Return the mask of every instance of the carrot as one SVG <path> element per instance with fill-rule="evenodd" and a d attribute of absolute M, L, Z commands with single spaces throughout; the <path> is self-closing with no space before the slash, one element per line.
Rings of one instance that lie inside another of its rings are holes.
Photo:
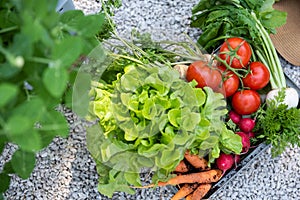
<path fill-rule="evenodd" d="M 197 169 L 201 170 L 205 170 L 209 169 L 207 160 L 198 156 L 198 155 L 191 154 L 191 152 L 190 151 L 186 151 L 185 155 L 184 156 L 187 161 L 194 167 Z"/>
<path fill-rule="evenodd" d="M 193 173 L 183 175 L 179 175 L 170 179 L 166 182 L 158 182 L 158 186 L 172 185 L 176 185 L 186 183 L 209 183 L 216 182 L 220 179 L 222 175 L 222 171 L 218 169 L 211 169 L 211 170 Z"/>
<path fill-rule="evenodd" d="M 185 164 L 184 160 L 181 160 L 179 164 L 178 164 L 174 170 L 174 172 L 183 173 L 190 171 L 189 170 L 188 166 Z"/>
<path fill-rule="evenodd" d="M 191 200 L 199 200 L 203 198 L 211 188 L 212 185 L 209 183 L 205 184 L 200 184 L 197 188 L 192 194 L 191 196 Z"/>
<path fill-rule="evenodd" d="M 133 187 L 134 188 L 149 188 L 157 186 L 176 185 L 187 183 L 211 183 L 216 182 L 221 178 L 222 174 L 222 170 L 216 169 L 212 169 L 210 170 L 187 174 L 175 176 L 176 177 L 171 178 L 166 182 L 159 182 L 156 184 L 152 184 L 143 186 Z"/>
<path fill-rule="evenodd" d="M 198 183 L 193 183 L 195 184 L 184 184 L 171 199 L 172 200 L 179 200 L 185 197 L 190 194 L 198 187 Z"/>
<path fill-rule="evenodd" d="M 187 196 L 186 196 L 185 200 L 192 200 L 193 193 L 192 195 L 192 193 L 190 194 Z"/>

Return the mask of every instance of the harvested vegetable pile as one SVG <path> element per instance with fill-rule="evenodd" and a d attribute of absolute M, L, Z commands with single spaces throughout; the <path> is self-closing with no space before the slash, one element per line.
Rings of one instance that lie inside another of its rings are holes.
<path fill-rule="evenodd" d="M 172 172 L 184 157 L 185 152 L 189 150 L 199 156 L 208 158 L 208 164 L 213 163 L 215 159 L 219 157 L 220 152 L 224 151 L 237 154 L 241 152 L 242 148 L 241 138 L 225 126 L 224 117 L 227 113 L 226 102 L 223 95 L 215 92 L 209 87 L 197 88 L 195 81 L 188 82 L 180 78 L 180 74 L 169 61 L 178 59 L 176 63 L 180 61 L 189 62 L 183 55 L 191 55 L 183 53 L 181 58 L 176 52 L 165 51 L 157 52 L 152 58 L 150 49 L 140 49 L 137 45 L 119 38 L 123 42 L 130 47 L 133 52 L 126 50 L 125 54 L 107 53 L 115 59 L 107 67 L 107 72 L 115 71 L 115 78 L 105 81 L 108 76 L 102 76 L 99 82 L 94 81 L 90 94 L 92 99 L 90 103 L 90 116 L 99 118 L 99 124 L 90 128 L 87 137 L 88 147 L 97 163 L 100 176 L 99 192 L 111 197 L 114 191 L 124 191 L 130 193 L 134 192 L 132 186 L 142 186 L 139 176 L 143 170 L 155 172 L 151 179 L 154 184 L 165 181 L 174 176 Z M 198 59 L 205 59 L 198 55 Z M 158 58 L 163 62 L 159 63 Z M 184 48 L 188 44 L 184 43 Z M 168 55 L 168 60 L 164 56 Z"/>
<path fill-rule="evenodd" d="M 211 38 L 204 47 L 211 47 L 221 40 L 220 49 L 209 55 L 202 52 L 199 47 L 191 42 L 174 43 L 169 41 L 155 42 L 148 36 L 133 32 L 132 40 L 126 40 L 114 32 L 113 38 L 118 42 L 104 41 L 107 59 L 98 63 L 99 76 L 93 79 L 90 94 L 89 119 L 97 119 L 98 123 L 88 129 L 87 140 L 88 148 L 96 162 L 99 175 L 99 191 L 111 198 L 116 190 L 133 194 L 136 188 L 143 188 L 172 185 L 180 188 L 173 198 L 200 199 L 204 197 L 215 182 L 222 178 L 226 171 L 233 168 L 252 147 L 265 140 L 280 148 L 279 153 L 289 144 L 299 144 L 299 116 L 300 110 L 296 108 L 299 96 L 295 105 L 287 106 L 283 98 L 288 96 L 284 76 L 277 61 L 278 59 L 268 35 L 253 10 L 270 4 L 262 1 L 258 5 L 243 4 L 251 1 L 226 1 L 229 5 L 217 5 L 218 1 L 201 1 L 193 11 L 203 11 L 194 22 L 201 23 L 203 29 L 209 27 L 213 20 L 205 20 L 210 14 L 218 11 L 222 7 L 247 16 L 255 25 L 254 34 L 230 32 L 223 36 L 227 32 L 217 32 L 216 39 Z M 276 120 L 271 121 L 270 114 L 280 113 L 282 121 L 292 121 L 291 127 L 284 126 L 275 130 L 271 127 Z M 261 96 L 278 86 L 279 97 L 269 98 L 265 103 Z M 144 185 L 140 178 L 140 173 L 149 173 L 150 184 Z M 204 36 L 213 34 L 204 32 L 199 39 L 200 44 Z M 257 37 L 261 41 L 268 41 L 258 47 Z M 283 132 L 283 141 L 276 139 Z M 241 25 L 244 21 L 233 21 Z M 271 125 L 264 128 L 266 122 Z M 212 15 L 221 19 L 220 15 Z"/>

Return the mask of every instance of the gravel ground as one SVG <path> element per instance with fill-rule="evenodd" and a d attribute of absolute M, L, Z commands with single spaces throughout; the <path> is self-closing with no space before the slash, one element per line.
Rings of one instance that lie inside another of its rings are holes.
<path fill-rule="evenodd" d="M 97 175 L 94 162 L 86 148 L 85 131 L 85 122 L 76 117 L 71 111 L 61 108 L 65 115 L 70 125 L 70 134 L 67 139 L 55 138 L 51 144 L 37 155 L 37 161 L 36 166 L 30 178 L 23 180 L 16 176 L 13 176 L 9 190 L 5 193 L 5 197 L 9 200 L 22 199 L 53 199 L 57 200 L 64 199 L 74 199 L 78 200 L 89 199 L 108 199 L 97 192 Z M 300 148 L 288 148 L 280 157 L 272 158 L 268 147 L 261 155 L 253 160 L 248 166 L 244 168 L 234 177 L 220 190 L 210 199 L 220 199 L 224 200 L 239 199 L 280 199 L 295 200 L 300 198 Z M 188 25 L 191 7 L 196 4 L 199 0 L 171 0 L 167 1 L 153 0 L 123 0 L 123 5 L 120 9 L 116 11 L 115 19 L 120 35 L 125 36 L 129 34 L 131 29 L 135 28 L 142 32 L 149 32 L 154 35 L 154 39 L 165 39 L 180 40 L 183 31 L 193 37 L 197 37 L 200 31 L 188 29 Z M 138 190 L 136 194 L 132 196 L 122 193 L 118 193 L 112 198 L 123 200 L 128 199 L 132 200 L 141 199 L 145 200 L 168 199 L 174 194 L 174 187 Z M 75 9 L 81 9 L 87 14 L 97 12 L 100 8 L 100 4 L 92 0 L 74 0 Z M 300 67 L 291 65 L 281 58 L 285 73 L 300 87 Z M 3 164 L 9 160 L 12 154 L 17 148 L 13 145 L 8 145 L 0 157 L 0 170 L 2 170 Z"/>

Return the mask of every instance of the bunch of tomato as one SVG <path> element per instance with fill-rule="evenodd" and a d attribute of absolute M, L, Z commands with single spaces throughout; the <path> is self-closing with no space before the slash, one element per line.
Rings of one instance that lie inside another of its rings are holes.
<path fill-rule="evenodd" d="M 218 62 L 209 61 L 205 60 L 201 61 L 196 61 L 190 64 L 187 70 L 186 77 L 187 81 L 197 80 L 198 84 L 197 87 L 201 88 L 205 86 L 211 87 L 216 92 L 222 93 L 226 98 L 230 99 L 232 107 L 239 115 L 248 115 L 257 111 L 261 104 L 260 94 L 257 91 L 265 87 L 269 83 L 270 77 L 270 73 L 267 67 L 262 63 L 258 61 L 251 61 L 252 52 L 249 43 L 244 39 L 237 37 L 226 39 L 221 46 L 218 54 L 214 57 Z"/>

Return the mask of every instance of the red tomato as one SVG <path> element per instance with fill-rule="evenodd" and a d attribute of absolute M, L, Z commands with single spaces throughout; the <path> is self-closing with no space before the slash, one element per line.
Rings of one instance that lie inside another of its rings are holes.
<path fill-rule="evenodd" d="M 206 86 L 210 87 L 214 90 L 216 90 L 221 83 L 222 79 L 222 76 L 219 70 L 214 68 L 210 67 L 207 62 L 201 61 L 196 61 L 192 63 L 191 63 L 188 68 L 187 71 L 186 78 L 189 82 L 193 80 L 196 80 L 198 84 L 197 87 L 202 88 Z"/>
<path fill-rule="evenodd" d="M 228 39 L 221 45 L 220 50 L 219 57 L 227 62 L 231 67 L 236 68 L 242 68 L 246 66 L 250 60 L 252 54 L 250 46 L 247 41 L 241 38 L 233 37 L 235 38 L 230 38 Z"/>
<path fill-rule="evenodd" d="M 242 115 L 246 115 L 251 114 L 257 111 L 261 104 L 260 96 L 259 95 L 256 91 L 252 90 L 243 90 L 235 93 L 232 97 L 232 103 L 231 101 L 232 106 L 237 113 Z"/>
<path fill-rule="evenodd" d="M 270 78 L 270 73 L 268 69 L 263 63 L 259 62 L 251 62 L 249 66 L 251 71 L 250 72 L 246 77 L 242 79 L 244 86 L 248 87 L 253 90 L 257 90 L 261 89 L 266 86 L 269 82 Z"/>
<path fill-rule="evenodd" d="M 219 66 L 219 69 L 223 72 L 225 72 L 225 75 L 222 87 L 224 91 L 225 97 L 229 97 L 231 96 L 238 90 L 239 86 L 239 80 L 238 76 L 231 71 L 230 70 L 226 70 L 226 67 L 224 66 Z"/>

